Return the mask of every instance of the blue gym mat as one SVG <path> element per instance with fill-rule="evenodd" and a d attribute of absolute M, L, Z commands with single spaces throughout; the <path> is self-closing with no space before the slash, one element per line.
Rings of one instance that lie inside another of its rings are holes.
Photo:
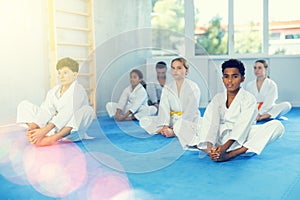
<path fill-rule="evenodd" d="M 282 122 L 286 129 L 286 134 L 281 138 L 267 146 L 260 156 L 255 155 L 250 157 L 240 156 L 227 162 L 218 163 L 211 161 L 209 157 L 197 151 L 183 151 L 176 138 L 165 138 L 160 135 L 149 135 L 139 127 L 137 122 L 117 122 L 107 117 L 99 117 L 94 121 L 87 132 L 96 139 L 73 143 L 59 143 L 50 147 L 35 147 L 27 143 L 23 133 L 25 129 L 12 125 L 0 127 L 0 185 L 0 199 L 140 199 L 144 200 L 157 199 L 242 199 L 300 199 L 300 193 L 300 108 L 294 108 L 285 116 L 290 119 Z"/>

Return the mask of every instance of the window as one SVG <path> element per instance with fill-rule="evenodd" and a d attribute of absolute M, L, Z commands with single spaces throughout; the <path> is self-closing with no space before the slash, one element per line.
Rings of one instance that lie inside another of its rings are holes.
<path fill-rule="evenodd" d="M 152 42 L 154 50 L 153 53 L 155 55 L 172 55 L 177 54 L 184 45 L 184 0 L 152 0 L 153 7 L 151 16 L 152 36 Z"/>
<path fill-rule="evenodd" d="M 269 44 L 269 54 L 272 55 L 280 54 L 287 55 L 293 55 L 300 54 L 300 41 L 299 37 L 300 29 L 300 14 L 298 6 L 298 0 L 286 0 L 283 2 L 280 0 L 269 0 L 269 31 L 271 35 L 275 33 L 280 33 L 281 37 L 279 39 L 270 37 Z"/>
<path fill-rule="evenodd" d="M 195 43 L 196 41 L 195 54 L 198 55 L 203 55 L 207 54 L 212 55 L 221 55 L 228 54 L 228 5 L 227 1 L 213 0 L 194 0 L 195 14 Z"/>
<path fill-rule="evenodd" d="M 248 53 L 255 54 L 262 53 L 263 29 L 263 4 L 261 0 L 235 0 L 234 3 L 234 53 L 237 54 L 250 54 Z"/>
<path fill-rule="evenodd" d="M 272 40 L 279 40 L 281 35 L 281 33 L 279 32 L 271 32 L 269 39 Z"/>
<path fill-rule="evenodd" d="M 300 14 L 297 0 L 268 0 L 194 0 L 194 17 L 195 25 L 194 29 L 195 51 L 195 55 L 221 55 L 254 54 L 273 55 L 277 54 L 292 55 L 300 55 Z M 152 0 L 153 4 L 152 23 L 152 28 L 157 29 L 153 34 L 153 42 L 156 46 L 165 47 L 176 50 L 184 46 L 184 0 Z"/>
<path fill-rule="evenodd" d="M 285 37 L 285 39 L 299 39 L 299 34 L 286 34 Z"/>

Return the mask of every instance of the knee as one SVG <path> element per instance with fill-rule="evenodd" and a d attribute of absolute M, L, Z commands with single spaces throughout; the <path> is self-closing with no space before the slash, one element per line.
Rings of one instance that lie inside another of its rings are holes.
<path fill-rule="evenodd" d="M 180 118 L 177 120 L 176 121 L 173 126 L 173 130 L 176 135 L 182 133 L 180 132 L 185 132 L 181 129 L 185 126 L 188 126 L 192 124 L 188 124 L 188 121 L 184 120 L 181 118 Z"/>
<path fill-rule="evenodd" d="M 25 100 L 22 101 L 18 104 L 17 109 L 18 111 L 23 109 L 27 107 L 29 107 L 27 106 L 31 103 L 29 101 Z"/>
<path fill-rule="evenodd" d="M 149 117 L 142 117 L 139 121 L 139 123 L 140 127 L 144 129 L 148 127 L 149 125 L 150 127 L 151 121 Z"/>
<path fill-rule="evenodd" d="M 276 132 L 278 136 L 282 136 L 285 132 L 285 129 L 282 123 L 278 120 L 274 120 L 270 121 L 274 127 L 276 131 L 274 132 Z"/>
<path fill-rule="evenodd" d="M 88 123 L 92 121 L 94 117 L 94 111 L 92 107 L 88 105 L 85 105 L 83 106 L 75 112 L 74 116 L 76 124 L 81 124 L 84 120 L 84 122 Z"/>
<path fill-rule="evenodd" d="M 88 105 L 86 105 L 82 106 L 79 110 L 79 112 L 80 112 L 87 116 L 93 116 L 94 112 L 93 108 L 92 107 Z"/>
<path fill-rule="evenodd" d="M 286 102 L 286 106 L 288 110 L 291 110 L 292 106 L 290 102 Z"/>
<path fill-rule="evenodd" d="M 106 110 L 111 110 L 113 107 L 114 102 L 113 104 L 113 102 L 110 102 L 106 103 Z"/>
<path fill-rule="evenodd" d="M 158 109 L 154 106 L 149 106 L 150 113 L 148 114 L 153 115 L 155 115 L 157 113 Z"/>

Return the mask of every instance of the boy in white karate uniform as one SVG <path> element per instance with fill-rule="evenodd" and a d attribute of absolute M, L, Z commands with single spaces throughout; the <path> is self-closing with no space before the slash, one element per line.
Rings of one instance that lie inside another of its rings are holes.
<path fill-rule="evenodd" d="M 208 153 L 208 154 L 213 161 L 226 161 L 239 155 L 248 152 L 260 154 L 267 144 L 283 135 L 285 130 L 281 122 L 277 120 L 273 120 L 261 125 L 254 125 L 256 120 L 257 112 L 257 106 L 255 97 L 250 93 L 243 89 L 240 85 L 244 80 L 245 69 L 243 64 L 241 61 L 234 59 L 230 59 L 222 64 L 223 81 L 226 91 L 218 94 L 214 97 L 207 107 L 199 129 L 197 142 L 198 148 Z"/>
<path fill-rule="evenodd" d="M 256 79 L 251 81 L 246 85 L 245 89 L 254 95 L 256 98 L 258 106 L 258 110 L 257 121 L 259 121 L 271 118 L 279 118 L 286 119 L 282 116 L 288 112 L 292 109 L 291 103 L 286 101 L 279 103 L 275 103 L 278 98 L 278 91 L 277 84 L 267 76 L 268 68 L 268 63 L 264 60 L 256 60 L 254 66 L 254 72 Z"/>
<path fill-rule="evenodd" d="M 39 146 L 45 146 L 54 144 L 59 140 L 66 140 L 77 141 L 81 139 L 89 139 L 85 131 L 88 129 L 93 119 L 94 112 L 92 108 L 89 104 L 87 95 L 84 89 L 76 80 L 77 74 L 78 76 L 79 65 L 76 61 L 70 58 L 64 58 L 58 61 L 56 68 L 58 72 L 58 76 L 61 84 L 56 86 L 48 91 L 46 98 L 40 107 L 27 101 L 22 101 L 19 105 L 17 111 L 17 123 L 25 123 L 28 125 L 28 129 L 25 134 L 28 141 L 32 144 Z"/>

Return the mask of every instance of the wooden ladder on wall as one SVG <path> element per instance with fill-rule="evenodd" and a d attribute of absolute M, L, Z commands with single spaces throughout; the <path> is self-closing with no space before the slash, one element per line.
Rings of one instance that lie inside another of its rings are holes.
<path fill-rule="evenodd" d="M 86 90 L 91 105 L 94 109 L 96 118 L 96 100 L 95 59 L 94 52 L 95 50 L 93 16 L 93 0 L 48 0 L 49 31 L 50 60 L 50 75 L 51 87 L 57 84 L 57 79 L 56 64 L 58 60 L 64 57 L 70 57 L 74 59 L 78 62 L 80 67 L 78 77 L 79 83 L 83 85 Z"/>

